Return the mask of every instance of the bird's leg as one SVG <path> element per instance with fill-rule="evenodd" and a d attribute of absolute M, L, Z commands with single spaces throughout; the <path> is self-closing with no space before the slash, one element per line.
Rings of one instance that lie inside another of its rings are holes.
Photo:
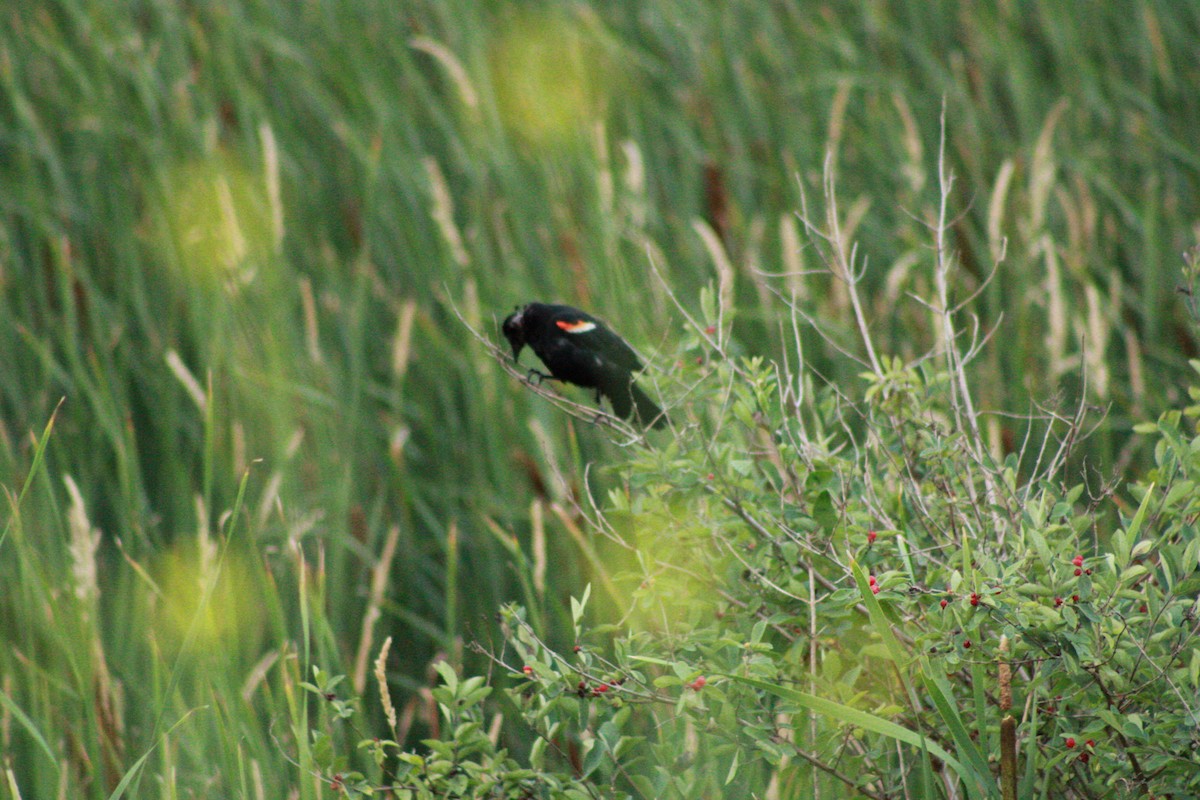
<path fill-rule="evenodd" d="M 532 383 L 536 377 L 537 383 L 539 386 L 544 380 L 553 379 L 552 375 L 545 373 L 533 368 L 529 368 L 526 379 Z"/>

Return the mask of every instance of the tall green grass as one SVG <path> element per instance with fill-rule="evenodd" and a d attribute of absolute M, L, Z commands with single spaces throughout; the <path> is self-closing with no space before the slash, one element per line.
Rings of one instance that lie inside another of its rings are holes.
<path fill-rule="evenodd" d="M 297 686 L 314 662 L 353 674 L 360 654 L 393 633 L 392 680 L 413 698 L 438 652 L 459 660 L 463 640 L 489 637 L 495 607 L 512 598 L 538 609 L 547 635 L 566 635 L 566 598 L 589 572 L 565 524 L 572 499 L 606 477 L 584 466 L 620 456 L 600 435 L 569 423 L 507 378 L 457 320 L 455 308 L 485 333 L 515 304 L 537 297 L 579 303 L 608 318 L 666 371 L 680 324 L 667 287 L 692 309 L 727 255 L 739 314 L 733 332 L 744 352 L 779 357 L 791 334 L 780 329 L 781 293 L 852 343 L 850 309 L 794 216 L 832 151 L 844 223 L 859 242 L 876 341 L 915 356 L 933 341 L 924 310 L 905 294 L 929 275 L 922 227 L 935 211 L 934 159 L 943 102 L 960 217 L 953 244 L 964 268 L 957 298 L 982 290 L 983 327 L 998 325 L 997 345 L 977 364 L 987 408 L 1021 411 L 1059 391 L 1076 400 L 1086 366 L 1087 402 L 1111 407 L 1108 423 L 1079 452 L 1079 462 L 1136 470 L 1144 461 L 1129 427 L 1175 398 L 1197 339 L 1174 294 L 1181 252 L 1195 243 L 1200 153 L 1192 140 L 1200 122 L 1199 9 L 1173 2 L 1098 5 L 1082 16 L 1054 3 L 540 3 L 517 10 L 502 3 L 72 2 L 4 3 L 0 55 L 0 477 L 10 497 L 0 551 L 0 733 L 11 796 L 107 796 L 120 785 L 139 796 L 273 796 L 281 785 L 318 797 L 304 770 L 309 707 Z M 805 357 L 825 379 L 852 384 L 856 375 L 819 335 L 804 332 Z M 996 418 L 997 450 L 1024 435 L 1021 422 Z M 377 563 L 394 529 L 391 564 Z M 380 595 L 370 580 L 390 567 Z M 52 434 L 41 434 L 61 399 Z"/>

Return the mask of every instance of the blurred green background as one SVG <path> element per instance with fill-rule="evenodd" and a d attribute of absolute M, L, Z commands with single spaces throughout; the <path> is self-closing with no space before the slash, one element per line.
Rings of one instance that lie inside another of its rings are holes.
<path fill-rule="evenodd" d="M 495 339 L 497 322 L 515 305 L 532 299 L 569 301 L 609 319 L 665 375 L 686 332 L 671 293 L 693 314 L 725 257 L 735 273 L 733 338 L 741 352 L 779 358 L 793 343 L 785 300 L 792 298 L 827 334 L 803 331 L 807 369 L 854 392 L 860 369 L 836 351 L 857 346 L 847 299 L 797 219 L 802 193 L 819 210 L 826 159 L 835 173 L 842 225 L 857 243 L 873 334 L 887 352 L 915 359 L 933 343 L 929 311 L 909 297 L 931 284 L 927 225 L 936 218 L 939 120 L 944 104 L 958 300 L 971 298 L 994 343 L 974 364 L 982 408 L 1024 413 L 1057 397 L 1109 409 L 1106 421 L 1075 455 L 1099 479 L 1145 465 L 1130 426 L 1179 401 L 1198 338 L 1178 289 L 1183 255 L 1200 233 L 1200 5 L 1193 3 L 924 2 L 335 2 L 19 2 L 0 2 L 0 480 L 9 499 L 0 549 L 0 751 L 23 797 L 105 797 L 130 774 L 147 794 L 214 797 L 285 785 L 307 798 L 319 790 L 282 756 L 304 749 L 290 737 L 306 712 L 296 686 L 313 662 L 348 674 L 359 691 L 384 635 L 395 637 L 388 668 L 397 705 L 417 709 L 432 658 L 473 661 L 462 642 L 492 637 L 495 608 L 513 598 L 529 604 L 548 636 L 563 635 L 568 597 L 589 581 L 572 504 L 621 452 L 600 431 L 576 424 L 510 379 L 458 318 Z M 989 434 L 998 453 L 1020 445 L 1022 422 L 993 416 Z M 415 709 L 413 740 L 429 732 Z"/>

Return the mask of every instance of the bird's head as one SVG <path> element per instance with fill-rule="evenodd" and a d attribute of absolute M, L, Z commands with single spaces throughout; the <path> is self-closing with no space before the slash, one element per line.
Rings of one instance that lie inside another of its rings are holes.
<path fill-rule="evenodd" d="M 502 325 L 502 331 L 512 348 L 514 360 L 518 360 L 520 353 L 526 344 L 526 336 L 524 326 L 524 307 L 519 307 L 506 318 Z"/>

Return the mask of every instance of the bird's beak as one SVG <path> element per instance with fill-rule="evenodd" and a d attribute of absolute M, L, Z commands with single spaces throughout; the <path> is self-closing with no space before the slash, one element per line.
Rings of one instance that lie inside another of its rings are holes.
<path fill-rule="evenodd" d="M 504 320 L 502 327 L 503 334 L 508 340 L 512 348 L 514 361 L 519 360 L 519 355 L 525 345 L 525 341 L 524 332 L 522 328 L 522 313 L 519 309 Z"/>

